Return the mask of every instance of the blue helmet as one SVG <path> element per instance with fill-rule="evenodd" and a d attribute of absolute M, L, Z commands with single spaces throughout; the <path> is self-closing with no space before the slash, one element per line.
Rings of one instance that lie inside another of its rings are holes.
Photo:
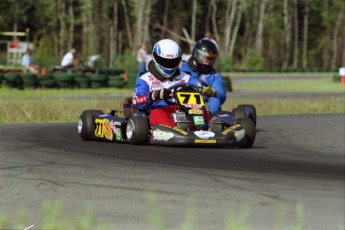
<path fill-rule="evenodd" d="M 178 66 L 182 59 L 181 56 L 181 50 L 179 46 L 175 41 L 168 39 L 164 39 L 159 41 L 154 45 L 152 52 L 153 56 L 153 60 L 155 67 L 157 70 L 163 77 L 168 79 L 172 77 L 176 71 L 178 67 Z"/>

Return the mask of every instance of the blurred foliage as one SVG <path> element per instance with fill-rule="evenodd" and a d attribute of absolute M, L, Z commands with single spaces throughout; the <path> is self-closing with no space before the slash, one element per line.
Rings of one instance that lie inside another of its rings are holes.
<path fill-rule="evenodd" d="M 165 5 L 169 3 L 167 14 L 166 30 L 163 29 L 158 37 L 175 39 L 183 47 L 188 47 L 182 28 L 191 36 L 193 23 L 192 17 L 193 7 L 193 1 L 171 0 L 59 0 L 54 1 L 40 0 L 0 0 L 0 32 L 7 31 L 24 31 L 30 29 L 29 40 L 34 43 L 34 59 L 41 65 L 46 67 L 59 64 L 63 54 L 71 47 L 75 47 L 78 52 L 78 58 L 85 60 L 92 54 L 102 54 L 103 64 L 109 67 L 120 66 L 136 70 L 136 46 L 142 42 L 147 42 L 149 53 L 155 41 L 153 31 L 157 24 L 164 25 Z M 284 27 L 284 1 L 270 0 L 265 0 L 266 4 L 263 25 L 263 48 L 262 53 L 255 49 L 259 19 L 259 9 L 264 0 L 247 0 L 237 1 L 237 5 L 228 5 L 233 1 L 223 0 L 197 0 L 195 27 L 195 40 L 204 37 L 205 32 L 209 31 L 215 35 L 221 52 L 219 66 L 220 70 L 236 68 L 240 69 L 253 68 L 302 68 L 304 29 L 304 19 L 306 15 L 306 5 L 309 10 L 308 20 L 307 61 L 308 66 L 327 68 L 341 67 L 345 61 L 345 26 L 345 4 L 344 0 L 297 0 L 296 9 L 293 1 L 287 1 L 290 25 L 289 32 L 291 36 L 290 43 L 286 44 L 286 31 Z M 232 53 L 225 39 L 227 26 L 226 19 L 234 11 L 234 23 L 229 34 L 237 34 Z M 236 19 L 241 15 L 238 31 L 234 30 Z M 295 57 L 292 53 L 297 50 L 297 66 L 293 66 Z M 2 53 L 0 61 L 4 60 L 4 48 L 0 47 Z M 0 40 L 10 40 L 11 37 L 0 36 Z M 293 22 L 295 15 L 298 20 L 296 24 Z M 141 36 L 137 31 L 141 31 L 145 35 Z M 211 2 L 215 3 L 216 8 L 212 7 Z M 140 8 L 144 1 L 145 8 Z M 143 18 L 138 17 L 143 11 Z M 295 44 L 296 30 L 298 36 Z"/>
<path fill-rule="evenodd" d="M 262 69 L 264 66 L 264 59 L 261 54 L 260 54 L 255 50 L 249 50 L 247 53 L 245 61 L 245 66 L 249 69 Z"/>

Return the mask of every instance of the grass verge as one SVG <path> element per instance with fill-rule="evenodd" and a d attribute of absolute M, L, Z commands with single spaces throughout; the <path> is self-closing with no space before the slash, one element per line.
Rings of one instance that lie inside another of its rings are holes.
<path fill-rule="evenodd" d="M 345 92 L 345 87 L 342 87 L 340 84 L 332 82 L 331 78 L 316 78 L 318 79 L 312 78 L 308 79 L 304 78 L 300 79 L 281 79 L 259 80 L 255 80 L 254 76 L 252 81 L 240 82 L 235 82 L 235 86 L 236 90 L 241 90 L 245 89 L 245 90 L 270 91 L 284 92 L 297 93 L 338 93 Z"/>
<path fill-rule="evenodd" d="M 98 89 L 29 89 L 21 90 L 3 87 L 0 90 L 0 123 L 18 123 L 41 122 L 77 121 L 82 111 L 88 109 L 98 109 L 102 110 L 106 113 L 114 109 L 121 110 L 120 103 L 123 97 L 130 96 L 133 90 L 129 89 L 104 88 Z M 294 79 L 283 79 L 264 81 L 257 81 L 253 76 L 253 82 L 243 82 L 235 83 L 235 91 L 251 90 L 267 92 L 272 91 L 276 91 L 294 93 L 334 93 L 344 92 L 344 96 L 329 96 L 314 98 L 310 97 L 288 98 L 269 97 L 257 98 L 253 97 L 235 98 L 229 98 L 223 106 L 223 110 L 230 110 L 240 104 L 252 104 L 256 106 L 258 115 L 295 114 L 326 114 L 345 113 L 345 88 L 333 82 L 328 78 Z"/>
<path fill-rule="evenodd" d="M 45 202 L 42 206 L 42 221 L 40 224 L 34 223 L 28 221 L 28 212 L 23 209 L 17 209 L 15 213 L 3 215 L 0 216 L 0 229 L 57 229 L 80 230 L 110 230 L 109 224 L 97 221 L 91 209 L 85 209 L 85 212 L 78 214 L 70 215 L 70 213 L 67 213 L 65 209 L 61 203 L 55 202 Z"/>

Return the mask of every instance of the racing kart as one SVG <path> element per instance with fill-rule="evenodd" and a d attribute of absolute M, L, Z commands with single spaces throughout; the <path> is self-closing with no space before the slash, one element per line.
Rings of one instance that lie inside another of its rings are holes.
<path fill-rule="evenodd" d="M 53 66 L 52 71 L 53 74 L 67 73 L 72 72 L 76 72 L 81 73 L 85 75 L 88 74 L 92 74 L 96 73 L 96 71 L 95 62 L 101 58 L 101 56 L 99 55 L 91 55 L 87 60 L 86 62 L 80 61 L 78 61 L 79 65 L 78 63 L 77 68 L 71 67 L 66 67 L 58 65 Z"/>
<path fill-rule="evenodd" d="M 52 68 L 52 73 L 55 74 L 66 73 L 75 72 L 85 74 L 93 74 L 97 71 L 93 68 L 88 66 L 77 67 L 79 68 L 75 69 L 72 67 L 66 67 L 57 65 Z"/>
<path fill-rule="evenodd" d="M 128 97 L 122 105 L 122 111 L 113 110 L 109 113 L 105 114 L 100 110 L 86 110 L 81 113 L 78 125 L 78 132 L 81 138 L 86 141 L 93 140 L 112 142 L 126 142 L 135 145 L 143 145 L 148 144 L 174 146 L 235 146 L 243 148 L 250 148 L 254 144 L 256 133 L 256 108 L 252 105 L 239 105 L 231 111 L 220 111 L 213 115 L 211 119 L 206 120 L 204 114 L 207 109 L 207 105 L 204 101 L 202 93 L 197 87 L 182 82 L 167 89 L 171 91 L 172 99 L 165 100 L 167 104 L 171 105 L 176 107 L 176 112 L 171 115 L 172 120 L 176 126 L 172 127 L 158 124 L 151 126 L 148 117 L 150 111 L 140 111 L 136 110 L 132 103 L 132 98 Z"/>

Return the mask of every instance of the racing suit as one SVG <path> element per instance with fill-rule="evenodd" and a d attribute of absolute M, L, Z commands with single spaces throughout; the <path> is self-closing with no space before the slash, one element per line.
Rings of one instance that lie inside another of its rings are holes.
<path fill-rule="evenodd" d="M 198 72 L 191 62 L 193 62 L 192 61 L 191 57 L 188 61 L 189 62 L 182 61 L 180 64 L 179 68 L 181 71 L 186 73 L 190 75 L 194 78 L 198 79 L 206 83 L 206 84 L 214 89 L 216 93 L 214 97 L 206 97 L 205 100 L 208 104 L 210 109 L 210 113 L 211 115 L 216 112 L 221 110 L 221 106 L 225 101 L 227 96 L 226 91 L 222 77 L 223 76 L 219 73 L 213 68 L 212 69 L 209 73 L 205 74 L 201 73 Z"/>
<path fill-rule="evenodd" d="M 152 100 L 150 93 L 153 91 L 160 90 L 163 88 L 168 88 L 179 83 L 188 83 L 193 85 L 197 87 L 197 81 L 189 75 L 185 73 L 181 72 L 177 69 L 175 75 L 169 79 L 166 79 L 160 76 L 160 75 L 153 66 L 153 62 L 151 61 L 148 66 L 149 71 L 142 75 L 136 80 L 136 84 L 133 96 L 133 105 L 139 110 L 146 110 L 151 109 L 149 117 L 150 122 L 151 126 L 157 124 L 161 124 L 173 127 L 175 126 L 174 122 L 170 119 L 170 115 L 176 111 L 176 107 L 168 104 L 163 100 Z"/>

